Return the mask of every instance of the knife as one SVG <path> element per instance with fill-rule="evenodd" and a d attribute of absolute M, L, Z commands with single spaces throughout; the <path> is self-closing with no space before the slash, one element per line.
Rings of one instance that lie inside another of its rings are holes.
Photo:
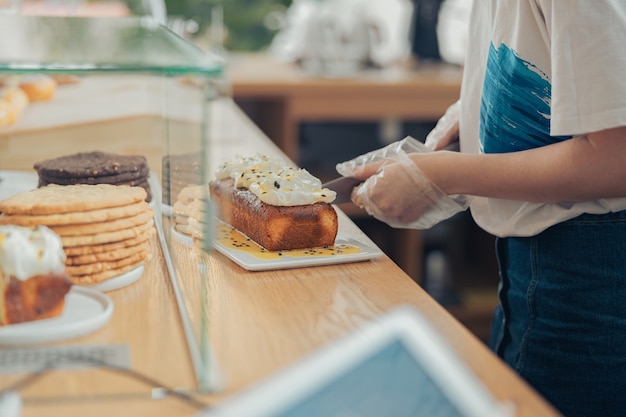
<path fill-rule="evenodd" d="M 364 182 L 364 180 L 351 177 L 343 177 L 343 176 L 332 180 L 322 185 L 322 188 L 327 188 L 331 190 L 336 192 L 336 199 L 331 203 L 336 204 L 341 204 L 351 202 L 351 195 L 353 188 Z"/>

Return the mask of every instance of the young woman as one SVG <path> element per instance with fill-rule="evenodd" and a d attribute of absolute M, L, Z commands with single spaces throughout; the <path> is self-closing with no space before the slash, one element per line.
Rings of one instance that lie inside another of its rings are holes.
<path fill-rule="evenodd" d="M 419 218 L 441 209 L 436 200 L 459 195 L 471 196 L 470 208 L 476 223 L 496 237 L 501 279 L 499 301 L 494 317 L 490 347 L 566 416 L 626 416 L 626 197 L 626 54 L 623 45 L 626 40 L 626 3 L 622 0 L 480 0 L 473 3 L 461 99 L 443 118 L 427 140 L 427 145 L 437 150 L 446 147 L 460 129 L 461 152 L 430 152 L 378 151 L 338 165 L 339 173 L 368 179 L 352 193 L 354 202 L 385 222 L 408 227 L 419 225 Z"/>

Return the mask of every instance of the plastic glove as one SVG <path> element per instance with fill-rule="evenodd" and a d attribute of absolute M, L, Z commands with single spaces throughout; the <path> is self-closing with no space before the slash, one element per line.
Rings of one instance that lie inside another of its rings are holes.
<path fill-rule="evenodd" d="M 438 121 L 436 125 L 427 136 L 425 140 L 426 147 L 432 150 L 440 150 L 450 146 L 457 141 L 458 143 L 459 134 L 460 99 L 448 108 L 443 116 Z"/>
<path fill-rule="evenodd" d="M 467 208 L 469 204 L 469 198 L 463 195 L 448 196 L 423 174 L 408 154 L 431 151 L 411 136 L 387 146 L 360 156 L 352 160 L 341 163 L 336 166 L 337 171 L 344 176 L 367 179 L 352 191 L 352 201 L 358 206 L 366 210 L 369 214 L 395 228 L 404 228 L 427 229 Z"/>

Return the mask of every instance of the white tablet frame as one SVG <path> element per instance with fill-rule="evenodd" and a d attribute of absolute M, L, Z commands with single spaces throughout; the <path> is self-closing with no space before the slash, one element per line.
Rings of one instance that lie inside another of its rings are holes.
<path fill-rule="evenodd" d="M 400 340 L 447 397 L 467 417 L 508 417 L 514 415 L 512 407 L 498 403 L 482 383 L 425 319 L 413 307 L 401 306 L 389 311 L 358 329 L 324 347 L 290 366 L 225 400 L 213 408 L 204 411 L 197 417 L 271 417 L 300 402 L 313 392 L 368 358 L 390 343 Z"/>

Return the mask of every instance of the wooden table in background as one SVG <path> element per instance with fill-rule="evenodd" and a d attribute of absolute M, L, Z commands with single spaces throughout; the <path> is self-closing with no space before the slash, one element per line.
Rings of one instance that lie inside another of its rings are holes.
<path fill-rule="evenodd" d="M 262 111 L 258 120 L 254 120 L 269 137 L 296 163 L 299 159 L 298 126 L 303 122 L 339 121 L 346 122 L 392 119 L 414 121 L 436 121 L 444 114 L 445 110 L 459 98 L 462 70 L 457 66 L 445 64 L 424 64 L 415 68 L 393 68 L 382 70 L 365 70 L 350 78 L 328 78 L 306 74 L 293 64 L 279 61 L 266 54 L 235 54 L 230 57 L 228 70 L 234 98 L 237 102 L 259 102 Z"/>
<path fill-rule="evenodd" d="M 521 379 L 386 256 L 371 261 L 297 269 L 256 272 L 246 271 L 218 252 L 207 255 L 206 274 L 200 277 L 192 273 L 184 277 L 202 293 L 207 295 L 208 339 L 227 382 L 223 391 L 198 397 L 207 404 L 212 404 L 257 382 L 394 307 L 405 304 L 414 307 L 430 322 L 497 399 L 515 404 L 517 417 L 557 416 L 556 412 Z M 185 350 L 181 322 L 161 251 L 155 246 L 155 257 L 138 283 L 111 293 L 116 306 L 111 322 L 97 332 L 65 343 L 70 344 L 127 343 L 133 347 L 132 362 L 134 368 L 173 387 L 188 387 L 194 384 L 190 357 Z M 54 416 L 74 417 L 127 416 L 192 416 L 198 410 L 174 397 L 151 399 L 152 387 L 101 371 L 54 371 L 22 392 L 29 398 L 23 411 L 23 417 Z M 218 119 L 223 134 L 213 148 L 224 154 L 257 152 L 272 155 L 284 155 L 233 103 L 225 102 Z M 359 239 L 368 239 L 343 212 L 339 212 L 341 232 Z M 15 376 L 0 375 L 0 389 L 17 380 Z M 30 151 L 13 147 L 12 154 Z M 196 264 L 185 248 L 190 264 Z"/>

